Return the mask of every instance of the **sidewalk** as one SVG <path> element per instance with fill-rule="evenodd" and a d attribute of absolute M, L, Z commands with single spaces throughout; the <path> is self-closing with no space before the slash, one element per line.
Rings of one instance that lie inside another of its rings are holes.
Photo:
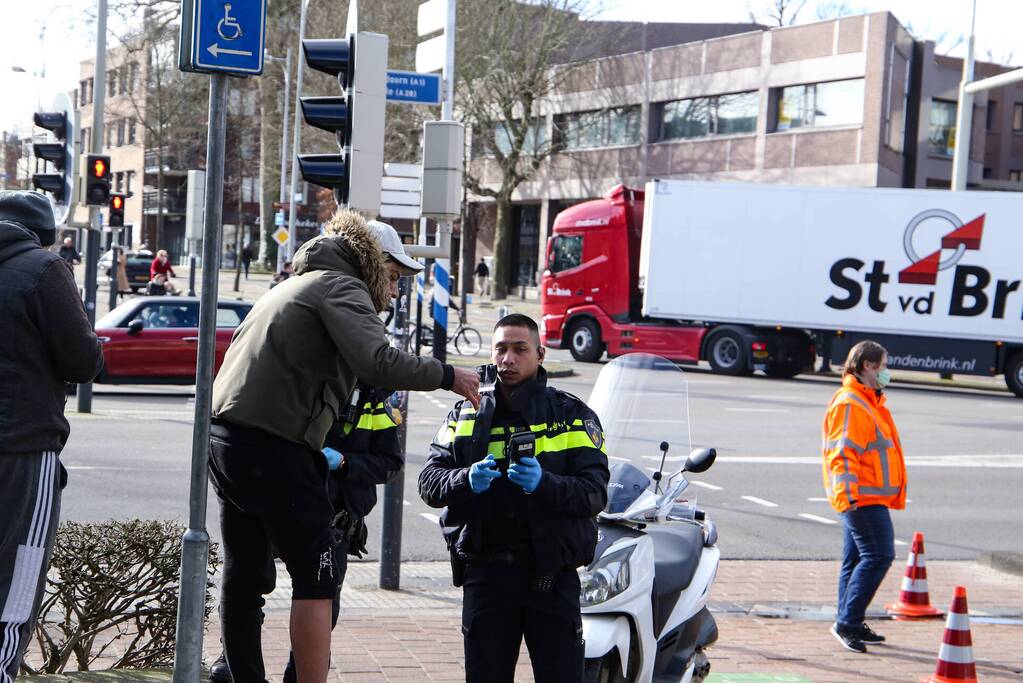
<path fill-rule="evenodd" d="M 808 683 L 871 681 L 915 681 L 932 673 L 943 633 L 944 620 L 913 622 L 880 621 L 873 625 L 889 638 L 890 645 L 872 647 L 868 655 L 858 655 L 842 649 L 827 630 L 834 616 L 833 603 L 837 561 L 728 561 L 722 563 L 710 602 L 721 632 L 718 642 L 709 652 L 715 683 L 730 681 Z M 452 587 L 447 563 L 403 563 L 401 592 L 377 590 L 377 563 L 351 563 L 342 598 L 342 616 L 333 638 L 332 681 L 456 681 L 464 679 L 460 621 L 461 590 Z M 933 562 L 928 567 L 932 603 L 945 610 L 955 584 L 968 586 L 974 648 L 979 677 L 985 681 L 1021 681 L 1023 669 L 1023 580 L 973 562 Z M 279 590 L 270 596 L 264 634 L 264 655 L 271 680 L 279 680 L 288 656 L 288 604 L 290 588 L 282 571 Z M 897 560 L 871 609 L 872 616 L 881 616 L 884 604 L 896 599 L 904 568 Z M 215 617 L 205 640 L 208 662 L 216 656 L 219 647 Z M 515 680 L 532 681 L 527 651 L 523 648 Z M 726 674 L 744 674 L 733 680 Z"/>

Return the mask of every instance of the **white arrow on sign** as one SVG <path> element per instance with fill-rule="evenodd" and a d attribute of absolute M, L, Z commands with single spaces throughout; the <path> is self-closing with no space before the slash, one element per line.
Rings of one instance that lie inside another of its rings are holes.
<path fill-rule="evenodd" d="M 218 57 L 220 53 L 232 55 L 245 56 L 252 56 L 253 52 L 249 51 L 237 50 L 221 47 L 216 43 L 212 43 L 207 49 L 214 57 Z"/>

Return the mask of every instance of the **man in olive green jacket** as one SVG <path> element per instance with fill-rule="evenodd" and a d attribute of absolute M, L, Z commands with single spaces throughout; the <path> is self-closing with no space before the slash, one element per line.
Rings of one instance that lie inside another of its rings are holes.
<path fill-rule="evenodd" d="M 235 682 L 265 681 L 260 642 L 262 596 L 273 591 L 273 549 L 284 561 L 292 580 L 291 638 L 299 682 L 325 681 L 329 664 L 331 601 L 337 586 L 331 530 L 332 509 L 326 489 L 327 462 L 321 452 L 326 434 L 346 406 L 357 381 L 397 389 L 420 390 L 451 389 L 478 405 L 478 379 L 474 371 L 457 369 L 431 358 L 414 357 L 389 346 L 379 315 L 397 294 L 397 280 L 423 267 L 405 254 L 397 235 L 389 225 L 373 222 L 369 225 L 355 212 L 340 209 L 326 226 L 327 234 L 304 244 L 295 257 L 295 275 L 263 295 L 236 331 L 214 384 L 209 469 L 219 499 L 225 560 L 220 611 L 224 647 Z"/>

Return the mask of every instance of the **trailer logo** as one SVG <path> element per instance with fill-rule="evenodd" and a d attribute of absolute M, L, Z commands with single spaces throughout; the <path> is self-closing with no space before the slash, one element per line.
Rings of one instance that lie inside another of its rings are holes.
<path fill-rule="evenodd" d="M 956 215 L 943 209 L 930 209 L 920 213 L 909 222 L 905 231 L 903 244 L 905 252 L 912 264 L 899 273 L 899 282 L 905 284 L 936 285 L 938 272 L 952 267 L 959 263 L 967 250 L 979 250 L 984 227 L 985 213 L 964 225 Z M 954 229 L 942 238 L 940 248 L 922 259 L 914 247 L 913 238 L 918 227 L 923 223 L 935 219 L 946 222 Z M 955 249 L 953 253 L 942 260 L 942 250 Z"/>
<path fill-rule="evenodd" d="M 999 279 L 985 267 L 961 263 L 967 251 L 979 251 L 985 226 L 986 213 L 964 224 L 958 216 L 944 209 L 930 209 L 919 213 L 910 220 L 903 235 L 903 247 L 910 264 L 898 272 L 898 285 L 936 287 L 939 271 L 954 270 L 948 301 L 943 304 L 936 300 L 938 290 L 897 289 L 895 298 L 902 313 L 925 316 L 946 314 L 953 317 L 989 316 L 994 319 L 1004 319 L 1011 304 L 1014 309 L 1020 305 L 1022 280 L 1018 279 Z M 841 291 L 826 298 L 825 305 L 836 310 L 855 309 L 864 299 L 873 312 L 884 313 L 892 302 L 890 295 L 892 278 L 884 260 L 874 260 L 870 266 L 859 258 L 849 257 L 837 260 L 830 268 L 829 277 L 832 284 Z M 952 230 L 942 236 L 937 249 L 923 257 L 918 253 L 914 239 L 919 228 L 925 224 L 932 227 L 935 222 L 948 225 Z M 946 250 L 953 250 L 946 257 L 941 257 Z"/>

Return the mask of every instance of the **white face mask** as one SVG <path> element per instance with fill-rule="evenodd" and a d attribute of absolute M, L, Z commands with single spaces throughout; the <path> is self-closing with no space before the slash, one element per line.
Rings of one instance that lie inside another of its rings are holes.
<path fill-rule="evenodd" d="M 884 389 L 890 384 L 891 380 L 891 376 L 890 371 L 886 368 L 882 368 L 877 374 L 876 379 L 876 383 L 879 389 Z"/>

